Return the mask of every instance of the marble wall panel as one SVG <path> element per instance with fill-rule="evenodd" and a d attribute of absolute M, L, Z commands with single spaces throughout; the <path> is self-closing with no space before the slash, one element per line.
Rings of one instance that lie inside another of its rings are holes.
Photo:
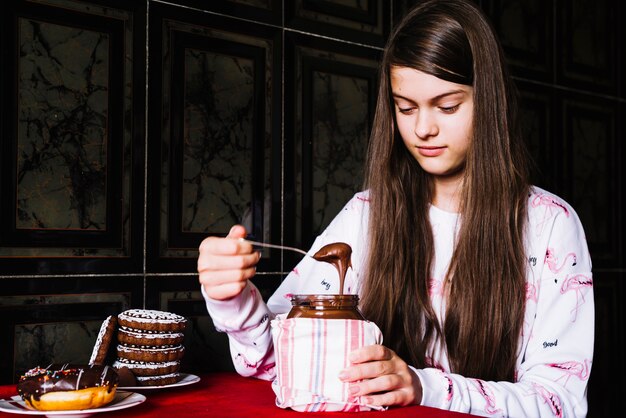
<path fill-rule="evenodd" d="M 623 40 L 618 38 L 620 33 L 618 29 L 617 21 L 619 14 L 620 3 L 607 0 L 579 0 L 575 1 L 557 0 L 557 8 L 560 12 L 558 21 L 557 32 L 559 36 L 557 44 L 558 65 L 557 82 L 571 85 L 581 88 L 599 91 L 614 95 L 618 93 L 618 65 L 619 57 L 623 55 L 619 47 Z"/>
<path fill-rule="evenodd" d="M 42 1 L 37 3 L 15 2 L 3 17 L 6 23 L 2 46 L 4 53 L 18 57 L 3 73 L 3 83 L 12 86 L 1 99 L 2 113 L 7 116 L 3 125 L 0 188 L 4 198 L 0 203 L 0 258 L 8 261 L 0 265 L 22 273 L 65 272 L 86 272 L 126 270 L 138 265 L 139 259 L 132 260 L 131 200 L 130 191 L 134 171 L 142 167 L 133 164 L 132 154 L 142 142 L 133 143 L 132 111 L 134 104 L 133 63 L 134 37 L 133 14 L 128 10 L 93 6 L 71 1 Z M 139 214 L 142 206 L 135 206 L 135 215 Z"/>
<path fill-rule="evenodd" d="M 339 45 L 304 36 L 290 36 L 288 62 L 291 73 L 286 75 L 287 89 L 286 101 L 290 114 L 285 117 L 289 127 L 287 140 L 293 145 L 293 167 L 286 167 L 288 173 L 293 172 L 296 201 L 288 214 L 295 227 L 294 231 L 286 231 L 293 239 L 297 246 L 308 248 L 314 239 L 329 223 L 353 195 L 362 188 L 363 167 L 369 136 L 369 129 L 373 114 L 377 83 L 377 51 L 372 49 L 343 48 Z"/>
<path fill-rule="evenodd" d="M 623 273 L 600 271 L 595 271 L 594 276 L 594 293 L 596 317 L 595 326 L 595 342 L 592 372 L 589 378 L 588 396 L 589 408 L 588 417 L 605 417 L 618 415 L 621 406 L 621 398 L 626 391 L 626 383 L 621 379 L 615 379 L 616 373 L 624 369 L 626 365 L 622 351 L 625 342 L 623 332 L 617 331 L 625 329 L 623 300 L 625 296 L 624 285 L 626 278 Z"/>
<path fill-rule="evenodd" d="M 200 292 L 199 284 L 195 278 L 180 277 L 160 278 L 155 277 L 148 280 L 147 289 L 148 306 L 152 309 L 174 312 L 185 317 L 188 321 L 184 339 L 185 353 L 181 363 L 181 370 L 193 373 L 234 370 L 228 347 L 228 338 L 225 334 L 216 330 L 210 317 L 207 312 L 205 303 Z M 186 288 L 191 290 L 181 290 Z"/>
<path fill-rule="evenodd" d="M 619 250 L 619 234 L 623 229 L 621 218 L 622 210 L 620 200 L 616 198 L 622 188 L 623 179 L 618 178 L 618 161 L 613 157 L 619 155 L 617 143 L 617 125 L 618 109 L 610 101 L 581 95 L 569 95 L 564 97 L 560 105 L 563 119 L 563 134 L 565 141 L 559 157 L 563 161 L 562 182 L 564 191 L 563 196 L 576 210 L 585 228 L 588 243 L 593 256 L 594 268 L 607 263 L 613 264 L 621 262 L 622 256 Z"/>
<path fill-rule="evenodd" d="M 551 81 L 553 72 L 553 59 L 554 37 L 553 25 L 554 17 L 554 2 L 543 0 L 490 0 L 488 5 L 484 5 L 485 11 L 491 18 L 512 69 L 513 74 L 525 78 L 531 78 L 536 80 Z"/>
<path fill-rule="evenodd" d="M 390 10 L 387 6 L 387 2 L 382 0 L 295 0 L 293 1 L 285 2 L 285 12 L 286 26 L 301 31 L 319 34 L 334 37 L 341 32 L 341 36 L 355 42 L 382 47 L 390 30 Z"/>
<path fill-rule="evenodd" d="M 12 294 L 0 296 L 0 331 L 4 337 L 0 346 L 0 382 L 16 382 L 20 375 L 32 367 L 39 366 L 44 367 L 52 363 L 72 362 L 85 364 L 89 361 L 101 324 L 106 316 L 116 314 L 130 307 L 132 302 L 131 292 L 111 293 L 86 293 L 48 294 L 31 295 L 25 294 Z"/>
<path fill-rule="evenodd" d="M 153 219 L 160 227 L 160 235 L 148 238 L 151 244 L 159 244 L 154 249 L 156 259 L 188 259 L 180 264 L 183 270 L 194 265 L 199 243 L 208 234 L 225 235 L 233 224 L 240 223 L 246 226 L 252 239 L 270 241 L 273 215 L 271 175 L 280 176 L 280 165 L 271 163 L 275 155 L 273 142 L 279 140 L 279 117 L 277 113 L 280 90 L 276 53 L 280 50 L 278 32 L 265 27 L 247 25 L 239 32 L 232 30 L 238 26 L 233 22 L 218 16 L 201 20 L 202 26 L 198 26 L 197 15 L 187 21 L 159 18 L 159 9 L 155 9 L 154 18 L 155 37 L 161 40 L 154 48 L 153 80 L 160 80 L 152 103 L 162 117 L 161 125 L 153 124 L 155 131 L 150 137 L 155 150 L 160 149 L 160 168 L 154 164 L 154 207 L 160 207 L 159 219 Z"/>
<path fill-rule="evenodd" d="M 282 0 L 223 0 L 217 1 L 195 0 L 176 0 L 176 4 L 188 6 L 202 10 L 206 10 L 224 14 L 257 22 L 263 22 L 280 25 L 282 22 Z"/>
<path fill-rule="evenodd" d="M 18 62 L 18 75 L 17 198 L 16 229 L 106 229 L 106 176 L 108 154 L 107 133 L 110 83 L 109 76 L 111 43 L 108 34 L 28 19 L 19 19 L 20 56 Z M 47 89 L 41 89 L 41 85 L 48 85 Z"/>
<path fill-rule="evenodd" d="M 559 162 L 555 157 L 555 150 L 560 147 L 561 141 L 555 130 L 555 108 L 554 93 L 552 89 L 537 86 L 533 84 L 519 82 L 518 86 L 520 93 L 520 120 L 522 133 L 533 161 L 532 174 L 532 183 L 551 191 L 555 191 Z"/>
<path fill-rule="evenodd" d="M 192 373 L 234 370 L 226 334 L 217 330 L 207 312 L 205 303 L 200 292 L 200 286 L 196 277 L 191 275 L 173 275 L 165 277 L 155 276 L 148 277 L 146 288 L 146 308 L 174 312 L 188 318 L 188 325 L 185 332 L 185 355 L 181 364 L 183 371 Z M 282 275 L 264 273 L 260 273 L 252 280 L 260 292 L 261 297 L 265 300 L 269 298 L 282 279 Z"/>

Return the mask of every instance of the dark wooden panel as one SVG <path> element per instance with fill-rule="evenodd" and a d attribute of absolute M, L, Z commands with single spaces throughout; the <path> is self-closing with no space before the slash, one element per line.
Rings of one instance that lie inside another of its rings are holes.
<path fill-rule="evenodd" d="M 20 1 L 3 5 L 1 50 L 3 62 L 0 140 L 1 149 L 0 192 L 5 198 L 0 201 L 0 272 L 19 273 L 129 271 L 140 267 L 139 252 L 132 251 L 142 230 L 137 222 L 133 229 L 131 218 L 141 216 L 141 205 L 132 205 L 130 189 L 142 182 L 140 153 L 133 157 L 141 147 L 142 124 L 134 125 L 133 108 L 142 108 L 142 71 L 132 64 L 134 60 L 141 62 L 143 54 L 133 38 L 134 23 L 141 24 L 143 18 L 134 16 L 135 10 L 105 8 L 85 3 L 70 9 Z"/>
<path fill-rule="evenodd" d="M 624 291 L 624 282 L 626 278 L 623 273 L 612 273 L 602 271 L 594 273 L 594 295 L 596 312 L 594 357 L 588 390 L 589 418 L 621 416 L 623 408 L 622 399 L 626 389 L 623 379 L 617 378 L 626 372 L 623 352 L 625 327 L 623 301 L 625 296 Z"/>
<path fill-rule="evenodd" d="M 332 0 L 294 0 L 285 2 L 285 11 L 286 27 L 339 39 L 344 39 L 363 44 L 383 47 L 389 32 L 389 2 L 382 0 L 370 0 L 349 2 Z"/>
<path fill-rule="evenodd" d="M 286 161 L 287 180 L 286 185 L 287 195 L 295 198 L 294 202 L 287 202 L 286 235 L 298 247 L 307 248 L 362 185 L 363 166 L 375 104 L 377 89 L 378 50 L 361 48 L 310 37 L 289 34 L 285 67 L 290 69 L 285 75 L 286 84 L 285 115 L 287 133 L 286 149 L 289 156 Z"/>
<path fill-rule="evenodd" d="M 109 315 L 114 315 L 128 308 L 140 306 L 143 290 L 143 278 L 139 276 L 127 277 L 72 278 L 16 279 L 3 279 L 3 286 L 0 295 L 0 333 L 4 336 L 0 345 L 0 384 L 15 383 L 21 374 L 27 370 L 38 365 L 44 367 L 53 362 L 69 362 L 84 363 L 88 362 L 102 321 Z"/>
<path fill-rule="evenodd" d="M 146 296 L 146 308 L 174 312 L 187 318 L 189 322 L 185 334 L 185 355 L 181 364 L 182 368 L 191 373 L 234 370 L 228 344 L 228 339 L 225 333 L 216 330 L 206 308 L 205 302 L 201 295 L 199 282 L 196 276 L 174 276 L 160 277 L 147 277 Z M 280 283 L 282 275 L 260 273 L 252 280 L 260 292 L 262 298 L 266 300 L 271 296 Z"/>
<path fill-rule="evenodd" d="M 551 81 L 553 72 L 553 57 L 554 35 L 553 27 L 554 17 L 554 8 L 553 1 L 539 0 L 491 0 L 484 7 L 491 19 L 514 75 L 535 80 Z"/>
<path fill-rule="evenodd" d="M 559 167 L 556 154 L 561 144 L 560 138 L 555 132 L 555 112 L 554 89 L 531 83 L 517 82 L 520 95 L 520 120 L 522 132 L 530 154 L 533 160 L 533 166 L 532 183 L 550 191 L 556 191 L 556 180 Z"/>
<path fill-rule="evenodd" d="M 579 0 L 575 1 L 557 0 L 558 19 L 557 24 L 557 79 L 557 83 L 614 95 L 618 92 L 617 74 L 619 58 L 623 53 L 618 48 L 619 25 L 617 19 L 619 15 L 618 11 L 621 3 L 608 0 Z"/>
<path fill-rule="evenodd" d="M 176 0 L 176 4 L 188 6 L 202 10 L 212 11 L 243 19 L 279 25 L 282 23 L 282 0 L 221 0 L 217 1 L 197 0 Z"/>
<path fill-rule="evenodd" d="M 425 0 L 392 0 L 393 24 L 396 25 L 409 10 L 416 5 L 424 1 Z M 490 4 L 492 0 L 471 0 L 485 10 L 490 10 Z"/>
<path fill-rule="evenodd" d="M 559 103 L 562 120 L 564 144 L 557 157 L 563 164 L 561 173 L 562 195 L 576 210 L 582 221 L 595 267 L 608 266 L 614 267 L 623 261 L 623 257 L 619 250 L 619 234 L 624 231 L 619 197 L 623 190 L 623 179 L 618 177 L 621 161 L 619 152 L 617 131 L 618 111 L 617 103 L 585 95 L 565 94 Z"/>
<path fill-rule="evenodd" d="M 195 271 L 198 244 L 208 235 L 226 235 L 233 224 L 240 223 L 247 227 L 251 238 L 258 241 L 270 241 L 280 226 L 280 90 L 280 32 L 276 29 L 251 24 L 241 25 L 236 21 L 219 16 L 155 5 L 151 10 L 151 87 L 150 114 L 163 116 L 150 121 L 151 152 L 149 158 L 150 193 L 149 224 L 155 226 L 148 229 L 148 267 L 150 271 Z M 279 261 L 267 252 L 259 269 L 268 269 Z"/>

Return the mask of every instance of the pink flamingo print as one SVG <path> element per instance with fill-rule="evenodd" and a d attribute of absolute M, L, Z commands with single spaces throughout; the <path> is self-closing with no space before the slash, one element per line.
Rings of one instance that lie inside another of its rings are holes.
<path fill-rule="evenodd" d="M 259 361 L 253 363 L 248 360 L 242 353 L 238 353 L 235 357 L 235 361 L 238 363 L 242 364 L 245 368 L 252 369 L 257 369 L 259 365 L 261 362 L 261 360 L 257 360 Z"/>
<path fill-rule="evenodd" d="M 525 288 L 526 292 L 525 295 L 527 303 L 531 301 L 538 304 L 538 295 L 540 286 L 540 282 L 535 283 L 533 282 L 527 282 Z M 532 333 L 531 321 L 529 321 L 527 317 L 530 311 L 527 310 L 524 320 L 523 326 L 521 334 L 523 336 L 528 335 L 529 339 L 532 339 L 533 334 Z"/>
<path fill-rule="evenodd" d="M 454 394 L 454 388 L 452 380 L 447 374 L 443 373 L 442 373 L 446 379 L 447 381 L 448 386 L 447 389 L 447 394 L 446 398 L 447 402 L 450 402 Z"/>
<path fill-rule="evenodd" d="M 483 381 L 478 379 L 471 379 L 478 392 L 484 399 L 486 401 L 485 412 L 490 415 L 500 413 L 503 411 L 499 408 L 496 407 L 495 397 L 493 391 L 489 387 L 485 385 Z"/>
<path fill-rule="evenodd" d="M 553 216 L 555 210 L 562 210 L 568 218 L 569 216 L 569 211 L 563 204 L 556 200 L 554 198 L 544 194 L 536 194 L 530 205 L 535 208 L 542 206 L 546 208 L 545 209 L 542 220 L 537 226 L 537 234 L 540 235 L 549 219 Z"/>
<path fill-rule="evenodd" d="M 349 209 L 354 211 L 359 212 L 362 206 L 370 203 L 370 199 L 367 197 L 359 195 L 358 196 L 357 194 L 356 199 L 352 200 L 348 207 L 345 209 Z"/>
<path fill-rule="evenodd" d="M 442 372 L 446 371 L 445 370 L 443 366 L 433 358 L 431 357 L 426 357 L 425 360 L 426 367 L 429 367 L 434 368 Z"/>
<path fill-rule="evenodd" d="M 260 369 L 265 375 L 270 376 L 274 376 L 275 374 L 275 362 L 271 362 L 266 365 L 262 366 Z"/>
<path fill-rule="evenodd" d="M 557 395 L 549 391 L 542 386 L 535 383 L 531 383 L 534 389 L 533 393 L 538 395 L 543 398 L 544 402 L 548 404 L 553 413 L 555 417 L 563 417 L 563 411 L 560 399 Z"/>
<path fill-rule="evenodd" d="M 526 283 L 526 300 L 529 301 L 534 301 L 536 304 L 538 300 L 538 293 L 537 288 L 534 284 L 530 283 Z"/>
<path fill-rule="evenodd" d="M 432 277 L 429 281 L 429 294 L 431 297 L 438 296 L 443 296 L 444 291 L 443 280 L 438 280 Z"/>
<path fill-rule="evenodd" d="M 560 363 L 553 363 L 549 364 L 549 366 L 563 371 L 563 375 L 554 381 L 559 381 L 564 379 L 564 386 L 566 385 L 571 377 L 574 376 L 578 378 L 582 381 L 589 379 L 590 369 L 591 360 L 585 359 L 582 363 L 577 361 L 571 361 Z"/>
<path fill-rule="evenodd" d="M 576 254 L 572 252 L 568 253 L 565 257 L 559 268 L 558 263 L 558 258 L 555 254 L 554 249 L 550 248 L 547 248 L 545 258 L 545 262 L 548 266 L 551 272 L 556 273 L 560 272 L 564 267 L 568 258 L 572 257 L 573 259 L 572 266 L 575 266 L 577 262 Z"/>
<path fill-rule="evenodd" d="M 547 195 L 543 194 L 537 194 L 531 203 L 533 207 L 545 206 L 549 209 L 555 208 L 562 209 L 569 218 L 569 212 L 564 205 L 553 198 Z"/>
<path fill-rule="evenodd" d="M 576 303 L 574 307 L 570 312 L 574 314 L 572 322 L 575 322 L 577 317 L 577 313 L 579 309 L 585 301 L 584 294 L 584 290 L 592 287 L 593 283 L 592 278 L 581 274 L 571 275 L 567 275 L 561 287 L 560 292 L 562 295 L 569 291 L 574 291 L 576 295 Z"/>

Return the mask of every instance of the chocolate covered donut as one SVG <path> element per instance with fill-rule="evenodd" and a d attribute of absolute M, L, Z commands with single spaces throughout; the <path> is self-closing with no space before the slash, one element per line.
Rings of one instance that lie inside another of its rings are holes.
<path fill-rule="evenodd" d="M 96 408 L 110 403 L 114 398 L 118 382 L 117 372 L 111 367 L 104 365 L 86 365 L 52 364 L 45 368 L 37 367 L 30 370 L 20 378 L 17 386 L 18 392 L 27 406 L 33 409 L 46 411 L 69 410 L 80 410 Z"/>

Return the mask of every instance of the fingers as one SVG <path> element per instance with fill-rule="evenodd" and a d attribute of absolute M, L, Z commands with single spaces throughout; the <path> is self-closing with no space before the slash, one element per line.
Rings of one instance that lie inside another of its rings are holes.
<path fill-rule="evenodd" d="M 205 292 L 209 297 L 215 300 L 225 300 L 230 299 L 235 296 L 241 293 L 245 287 L 246 283 L 245 281 L 243 282 L 231 282 L 219 285 L 213 286 L 204 286 Z"/>
<path fill-rule="evenodd" d="M 340 377 L 342 380 L 351 382 L 364 380 L 365 379 L 372 379 L 382 375 L 386 375 L 393 372 L 393 364 L 388 361 L 373 361 L 371 362 L 364 363 L 346 369 L 341 372 Z"/>
<path fill-rule="evenodd" d="M 243 269 L 255 267 L 260 258 L 260 252 L 255 252 L 243 253 L 238 248 L 231 245 L 233 243 L 218 243 L 217 247 L 211 250 L 202 250 L 198 259 L 198 271 L 201 272 Z"/>
<path fill-rule="evenodd" d="M 240 225 L 236 225 L 231 228 L 227 237 L 208 237 L 201 242 L 199 249 L 199 255 L 197 265 L 199 280 L 208 296 L 214 299 L 223 300 L 231 298 L 239 294 L 245 288 L 247 281 L 256 274 L 256 266 L 261 256 L 259 252 L 254 251 L 251 244 L 240 239 L 246 237 L 246 229 Z"/>
<path fill-rule="evenodd" d="M 203 285 L 214 286 L 219 286 L 231 283 L 244 283 L 255 275 L 256 271 L 256 266 L 252 266 L 244 269 L 229 269 L 210 271 L 203 271 L 200 275 L 200 281 Z"/>
<path fill-rule="evenodd" d="M 419 403 L 421 400 L 421 385 L 413 381 L 409 374 L 401 373 L 393 373 L 381 375 L 375 378 L 367 379 L 351 384 L 349 388 L 350 394 L 354 396 L 364 396 L 368 404 L 385 406 L 394 405 L 406 405 L 414 403 Z M 415 380 L 420 380 L 416 376 Z"/>
<path fill-rule="evenodd" d="M 244 227 L 240 225 L 234 225 L 229 232 L 227 238 L 245 238 L 247 234 L 245 227 Z"/>
<path fill-rule="evenodd" d="M 386 406 L 397 405 L 401 406 L 411 404 L 409 398 L 405 392 L 400 390 L 365 396 L 365 402 L 370 405 Z"/>
<path fill-rule="evenodd" d="M 400 375 L 396 374 L 385 374 L 374 378 L 362 380 L 350 387 L 353 388 L 358 388 L 356 395 L 364 395 L 374 393 L 392 391 L 400 388 L 403 386 L 404 382 Z"/>
<path fill-rule="evenodd" d="M 240 238 L 244 238 L 246 234 L 246 229 L 239 225 L 237 225 L 232 227 L 227 237 L 225 238 L 217 237 L 213 236 L 205 238 L 201 243 L 199 249 L 201 258 L 204 254 L 222 255 L 232 255 L 250 253 L 253 251 L 252 245 L 247 242 L 240 240 Z"/>
<path fill-rule="evenodd" d="M 420 403 L 422 394 L 420 380 L 406 363 L 391 350 L 381 345 L 372 345 L 353 351 L 350 355 L 351 366 L 341 371 L 339 376 L 340 380 L 351 383 L 349 389 L 352 396 L 367 396 L 366 402 L 373 405 L 406 405 L 412 403 Z"/>
<path fill-rule="evenodd" d="M 349 358 L 351 363 L 355 364 L 378 360 L 390 360 L 394 354 L 391 350 L 384 346 L 379 344 L 376 344 L 363 347 L 359 349 L 352 351 Z"/>
<path fill-rule="evenodd" d="M 393 351 L 381 345 L 371 345 L 352 351 L 349 358 L 353 366 L 347 368 L 341 371 L 340 375 L 340 379 L 344 381 L 351 382 L 375 378 L 382 375 L 388 374 L 393 372 L 395 367 L 392 361 L 395 355 Z"/>

